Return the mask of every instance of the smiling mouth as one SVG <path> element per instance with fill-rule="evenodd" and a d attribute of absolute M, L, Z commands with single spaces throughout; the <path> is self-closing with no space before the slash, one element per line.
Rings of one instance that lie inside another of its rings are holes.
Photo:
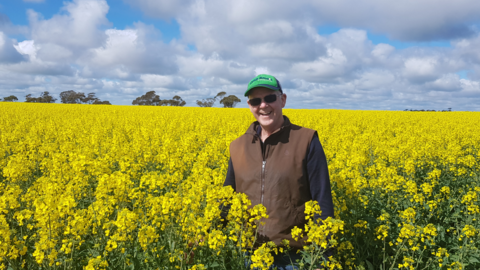
<path fill-rule="evenodd" d="M 270 113 L 260 113 L 261 116 L 267 116 L 271 114 L 273 112 L 268 112 Z"/>

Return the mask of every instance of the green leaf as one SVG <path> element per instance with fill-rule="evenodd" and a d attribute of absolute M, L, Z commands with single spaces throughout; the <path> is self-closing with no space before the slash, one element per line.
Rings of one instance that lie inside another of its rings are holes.
<path fill-rule="evenodd" d="M 480 261 L 475 258 L 476 257 L 471 257 L 470 259 L 469 257 L 469 262 L 472 263 L 480 263 Z"/>
<path fill-rule="evenodd" d="M 365 261 L 367 265 L 369 270 L 374 270 L 374 268 L 372 264 L 373 263 L 371 263 L 367 260 L 365 260 Z"/>
<path fill-rule="evenodd" d="M 212 263 L 209 265 L 208 264 L 208 268 L 213 268 L 218 267 L 221 265 L 216 262 L 214 262 Z"/>
<path fill-rule="evenodd" d="M 451 255 L 450 258 L 452 261 L 458 261 L 459 259 L 458 255 Z"/>

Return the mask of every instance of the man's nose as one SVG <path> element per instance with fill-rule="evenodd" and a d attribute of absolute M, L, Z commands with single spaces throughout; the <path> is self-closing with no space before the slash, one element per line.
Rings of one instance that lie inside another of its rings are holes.
<path fill-rule="evenodd" d="M 267 106 L 268 103 L 262 98 L 261 102 L 259 106 L 261 108 L 267 107 L 268 105 Z"/>

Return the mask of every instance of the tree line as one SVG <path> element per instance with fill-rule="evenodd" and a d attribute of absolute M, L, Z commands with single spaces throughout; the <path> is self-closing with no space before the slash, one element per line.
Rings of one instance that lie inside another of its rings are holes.
<path fill-rule="evenodd" d="M 96 104 L 111 105 L 110 101 L 102 101 L 96 97 L 95 93 L 89 93 L 86 95 L 82 92 L 77 92 L 73 90 L 67 90 L 69 91 L 64 91 L 60 93 L 60 99 L 62 103 L 69 104 Z M 38 97 L 33 97 L 31 93 L 25 96 L 25 102 L 32 103 L 55 103 L 57 99 L 50 95 L 49 91 L 45 91 Z M 9 102 L 18 101 L 18 97 L 11 95 L 3 98 L 3 102 Z"/>
<path fill-rule="evenodd" d="M 187 104 L 181 97 L 177 95 L 170 99 L 166 99 L 162 100 L 159 95 L 157 95 L 155 91 L 150 91 L 132 101 L 132 105 L 151 106 L 183 106 Z M 226 92 L 220 92 L 214 97 L 196 101 L 196 104 L 201 107 L 212 107 L 217 100 L 220 99 L 220 104 L 223 104 L 225 108 L 231 108 L 235 107 L 237 103 L 241 101 L 237 96 L 231 95 L 224 97 L 226 94 Z"/>
<path fill-rule="evenodd" d="M 182 107 L 187 104 L 186 103 L 180 96 L 176 95 L 171 99 L 169 99 L 161 100 L 159 95 L 156 94 L 155 91 L 150 91 L 145 94 L 139 97 L 132 101 L 132 105 L 153 106 L 182 106 Z"/>
<path fill-rule="evenodd" d="M 132 105 L 153 106 L 185 106 L 186 103 L 180 96 L 176 95 L 171 99 L 166 99 L 162 100 L 154 91 L 150 91 L 132 101 Z M 86 95 L 82 92 L 77 92 L 73 90 L 60 92 L 60 102 L 66 104 L 98 104 L 111 105 L 110 101 L 101 101 L 93 92 Z M 198 100 L 197 99 L 196 104 L 201 107 L 212 107 L 217 100 L 226 108 L 234 108 L 241 100 L 234 95 L 226 96 L 226 92 L 221 91 L 215 97 Z M 25 96 L 25 102 L 34 103 L 54 103 L 58 100 L 50 95 L 49 91 L 45 91 L 37 97 L 33 97 L 31 93 Z M 0 100 L 0 101 L 11 102 L 18 101 L 18 97 L 11 95 Z"/>
<path fill-rule="evenodd" d="M 216 97 L 199 100 L 196 101 L 197 105 L 201 107 L 212 107 L 217 100 L 220 99 L 219 103 L 224 105 L 224 108 L 231 108 L 235 107 L 237 103 L 241 101 L 239 98 L 234 95 L 230 95 L 226 97 L 225 98 L 226 92 L 221 91 L 215 96 Z"/>
<path fill-rule="evenodd" d="M 436 110 L 428 110 L 422 109 L 418 110 L 410 109 L 405 109 L 404 111 L 420 112 L 437 112 Z M 438 110 L 438 112 L 447 112 L 451 112 L 452 108 L 448 108 L 447 110 Z"/>

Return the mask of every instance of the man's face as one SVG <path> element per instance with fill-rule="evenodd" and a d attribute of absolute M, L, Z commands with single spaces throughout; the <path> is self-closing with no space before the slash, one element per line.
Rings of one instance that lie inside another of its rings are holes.
<path fill-rule="evenodd" d="M 269 129 L 273 131 L 281 127 L 283 120 L 282 110 L 286 103 L 286 95 L 276 91 L 267 88 L 259 87 L 251 90 L 249 94 L 249 99 L 257 98 L 261 98 L 261 105 L 253 106 L 248 102 L 250 110 L 256 119 L 262 127 Z M 273 94 L 278 96 L 275 102 L 269 103 L 265 102 L 264 97 Z"/>

